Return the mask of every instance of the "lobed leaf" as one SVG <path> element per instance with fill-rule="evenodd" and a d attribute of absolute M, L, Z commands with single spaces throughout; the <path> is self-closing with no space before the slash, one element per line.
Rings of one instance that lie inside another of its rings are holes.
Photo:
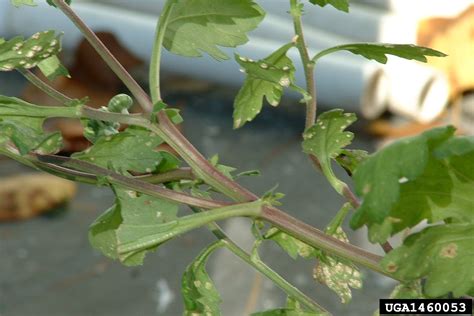
<path fill-rule="evenodd" d="M 115 169 L 123 173 L 128 171 L 132 171 L 142 173 L 150 173 L 164 171 L 162 166 L 166 165 L 167 170 L 176 168 L 179 162 L 175 157 L 168 153 L 158 151 L 157 146 L 163 143 L 161 138 L 145 129 L 133 126 L 120 133 L 113 135 L 99 138 L 94 145 L 82 152 L 73 155 L 74 158 L 87 161 L 106 168 L 111 166 Z"/>
<path fill-rule="evenodd" d="M 23 37 L 16 37 L 10 40 L 0 43 L 0 71 L 11 71 L 18 68 L 28 69 L 37 66 L 40 62 L 58 54 L 61 50 L 60 35 L 56 35 L 55 31 L 51 30 L 50 31 L 40 32 L 33 35 L 28 39 L 24 40 Z"/>
<path fill-rule="evenodd" d="M 374 242 L 383 242 L 390 236 L 407 228 L 412 227 L 424 220 L 431 222 L 452 219 L 459 221 L 474 222 L 474 199 L 471 192 L 474 187 L 474 142 L 454 136 L 454 130 L 451 126 L 431 130 L 418 136 L 398 141 L 381 150 L 367 159 L 356 171 L 354 175 L 357 194 L 363 198 L 362 204 L 355 214 L 351 221 L 352 228 L 357 228 L 365 224 L 369 229 L 369 239 Z M 459 149 L 462 142 L 462 151 Z"/>
<path fill-rule="evenodd" d="M 182 281 L 182 290 L 181 288 L 185 306 L 185 315 L 221 315 L 219 306 L 221 301 L 220 296 L 212 280 L 206 270 L 206 265 L 210 255 L 217 249 L 225 245 L 222 241 L 217 241 L 212 244 L 202 251 L 198 256 L 185 270 Z"/>
<path fill-rule="evenodd" d="M 234 111 L 233 115 L 234 123 L 234 128 L 242 127 L 245 123 L 253 120 L 260 112 L 262 108 L 264 97 L 271 106 L 278 106 L 283 93 L 283 88 L 293 86 L 295 69 L 292 60 L 286 56 L 287 52 L 295 45 L 292 42 L 283 46 L 267 57 L 256 62 L 248 58 L 237 55 L 235 56 L 238 63 L 243 67 L 243 71 L 248 75 L 234 102 Z"/>
<path fill-rule="evenodd" d="M 330 5 L 337 9 L 341 11 L 348 12 L 349 12 L 349 0 L 310 0 L 311 3 L 323 7 L 327 5 Z"/>
<path fill-rule="evenodd" d="M 218 1 L 206 0 L 177 0 L 171 12 L 168 22 L 163 45 L 170 51 L 176 54 L 191 57 L 201 57 L 203 51 L 218 60 L 228 59 L 228 56 L 218 48 L 218 46 L 229 47 L 235 47 L 243 44 L 248 41 L 247 33 L 255 29 L 262 20 L 264 16 L 264 12 L 254 1 L 248 0 L 222 0 Z"/>
<path fill-rule="evenodd" d="M 323 113 L 319 116 L 316 123 L 304 132 L 303 152 L 316 156 L 320 163 L 323 172 L 337 192 L 342 193 L 344 185 L 335 175 L 331 166 L 331 160 L 336 158 L 341 154 L 344 147 L 350 144 L 354 136 L 353 133 L 344 130 L 356 120 L 355 114 L 351 113 L 344 113 L 343 110 L 337 109 Z"/>
<path fill-rule="evenodd" d="M 381 263 L 384 269 L 397 277 L 407 281 L 414 281 L 426 277 L 426 282 L 424 286 L 424 294 L 429 297 L 438 297 L 446 295 L 452 292 L 455 297 L 474 294 L 474 267 L 473 262 L 474 254 L 472 245 L 474 244 L 474 223 L 465 223 L 461 224 L 448 224 L 429 227 L 406 238 L 402 246 L 393 250 L 385 256 Z"/>
<path fill-rule="evenodd" d="M 418 46 L 410 44 L 397 44 L 375 43 L 354 43 L 352 44 L 347 44 L 334 47 L 323 51 L 316 55 L 313 60 L 319 59 L 321 57 L 332 52 L 340 51 L 344 50 L 363 57 L 367 59 L 371 59 L 383 64 L 387 63 L 388 59 L 387 55 L 393 55 L 404 59 L 415 60 L 421 62 L 427 62 L 427 56 L 440 57 L 446 57 L 447 55 L 439 51 L 430 48 Z"/>

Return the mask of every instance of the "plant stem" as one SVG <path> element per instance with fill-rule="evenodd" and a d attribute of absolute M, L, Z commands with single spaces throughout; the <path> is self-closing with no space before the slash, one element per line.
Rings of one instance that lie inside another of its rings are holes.
<path fill-rule="evenodd" d="M 161 96 L 160 81 L 161 57 L 161 51 L 166 30 L 169 18 L 176 1 L 166 1 L 165 5 L 160 16 L 156 29 L 156 35 L 150 64 L 149 77 L 150 91 L 152 102 L 155 103 L 162 100 Z"/>
<path fill-rule="evenodd" d="M 221 207 L 230 204 L 225 202 L 220 202 L 196 197 L 183 193 L 167 189 L 161 187 L 147 182 L 124 176 L 107 169 L 102 168 L 93 164 L 83 161 L 66 157 L 63 157 L 51 155 L 32 155 L 40 161 L 47 164 L 46 166 L 53 167 L 56 165 L 76 168 L 86 172 L 90 172 L 96 175 L 107 179 L 110 183 L 139 191 L 140 192 L 170 201 L 209 209 Z"/>
<path fill-rule="evenodd" d="M 153 107 L 148 96 L 138 84 L 118 61 L 96 35 L 77 15 L 64 0 L 53 0 L 53 2 L 75 25 L 107 64 L 122 81 L 134 96 L 145 112 L 150 112 Z"/>
<path fill-rule="evenodd" d="M 271 207 L 268 207 L 263 209 L 261 216 L 264 220 L 268 221 L 281 230 L 314 247 L 320 249 L 338 257 L 345 259 L 369 268 L 380 273 L 388 276 L 394 278 L 393 276 L 384 271 L 379 264 L 381 257 L 349 244 L 336 239 L 334 240 L 328 238 L 329 236 L 307 224 L 296 220 L 287 214 Z"/>
<path fill-rule="evenodd" d="M 197 178 L 199 178 L 214 188 L 218 191 L 239 202 L 249 201 L 257 199 L 257 197 L 249 192 L 237 183 L 224 175 L 219 171 L 193 147 L 191 143 L 180 133 L 172 123 L 161 118 L 162 115 L 166 116 L 166 114 L 161 112 L 158 114 L 160 117 L 160 125 L 149 124 L 145 127 L 155 132 L 181 156 L 190 166 L 193 170 Z M 169 136 L 173 134 L 173 138 Z"/>
<path fill-rule="evenodd" d="M 143 126 L 143 118 L 135 120 L 137 125 L 153 129 L 190 165 L 197 176 L 221 192 L 237 201 L 257 200 L 256 196 L 235 182 L 229 179 L 208 162 L 175 127 L 164 112 L 160 110 L 158 114 L 159 126 L 153 125 L 149 122 Z M 53 0 L 56 5 L 73 21 L 86 38 L 111 68 L 120 78 L 129 89 L 146 112 L 151 111 L 153 106 L 147 95 L 136 82 L 127 72 L 105 46 L 63 0 Z M 310 245 L 318 248 L 318 244 L 339 245 L 340 241 L 302 222 L 275 208 L 264 207 L 268 220 L 282 226 L 288 225 L 287 233 L 293 235 L 293 229 L 297 234 L 300 227 L 310 227 L 305 231 L 311 236 L 302 240 L 307 240 Z M 339 257 L 349 259 L 359 252 L 357 247 L 345 243 L 347 249 L 338 252 Z M 380 271 L 378 260 L 374 260 L 373 254 L 367 253 L 368 257 L 366 261 L 360 258 L 359 263 L 368 267 L 375 267 L 375 271 Z M 314 112 L 314 121 L 316 108 L 316 97 L 311 101 L 315 103 L 310 112 Z M 308 84 L 309 89 L 316 95 L 314 84 Z M 93 111 L 82 111 L 86 114 L 101 114 Z M 334 253 L 329 245 L 325 250 L 329 253 Z M 110 113 L 103 112 L 105 119 Z M 296 4 L 297 0 L 290 0 Z M 122 121 L 129 121 L 127 118 Z"/>
<path fill-rule="evenodd" d="M 314 77 L 315 62 L 320 58 L 330 53 L 344 49 L 351 44 L 338 46 L 322 51 L 311 59 L 307 47 L 304 36 L 301 18 L 302 11 L 299 7 L 299 0 L 290 0 L 291 8 L 290 12 L 293 18 L 294 29 L 296 36 L 296 45 L 299 51 L 302 62 L 305 75 L 306 84 L 308 93 L 311 95 L 311 100 L 307 101 L 306 108 L 306 114 L 305 129 L 307 129 L 315 123 L 317 111 L 317 94 Z M 348 185 L 341 181 L 343 188 L 341 191 L 335 187 L 338 192 L 345 197 L 347 201 L 355 208 L 359 208 L 360 204 Z M 318 170 L 322 170 L 321 164 L 315 155 L 310 155 L 311 162 Z M 387 253 L 393 249 L 389 242 L 387 242 L 381 245 L 384 251 Z"/>
<path fill-rule="evenodd" d="M 305 40 L 301 18 L 302 11 L 299 7 L 299 0 L 290 0 L 291 8 L 290 12 L 293 18 L 294 29 L 296 34 L 295 41 L 296 46 L 300 54 L 305 76 L 307 91 L 311 96 L 311 99 L 306 102 L 306 112 L 305 129 L 307 129 L 315 123 L 317 111 L 317 95 L 314 77 L 314 64 L 311 60 L 309 54 Z"/>
<path fill-rule="evenodd" d="M 322 311 L 330 315 L 325 309 L 287 281 L 280 275 L 260 260 L 258 261 L 252 260 L 251 255 L 230 239 L 217 223 L 214 222 L 207 225 L 216 238 L 223 241 L 224 244 L 228 249 L 245 262 L 254 268 L 269 279 L 284 291 L 287 295 L 295 298 L 312 310 L 318 311 Z M 192 207 L 193 211 L 197 213 L 201 211 L 199 209 Z"/>
<path fill-rule="evenodd" d="M 32 72 L 28 69 L 18 68 L 17 70 L 31 83 L 51 97 L 57 100 L 58 101 L 62 104 L 64 104 L 71 101 L 72 99 L 53 88 L 38 77 Z"/>
<path fill-rule="evenodd" d="M 261 201 L 253 201 L 255 202 L 244 203 L 213 209 L 205 212 L 181 217 L 176 220 L 165 223 L 160 225 L 166 225 L 169 229 L 163 228 L 157 229 L 158 233 L 148 235 L 128 243 L 126 243 L 119 245 L 118 250 L 119 254 L 122 254 L 134 252 L 150 248 L 173 238 L 177 236 L 192 230 L 206 225 L 212 222 L 223 220 L 234 217 L 257 217 L 261 213 L 263 202 Z"/>
<path fill-rule="evenodd" d="M 156 184 L 182 180 L 194 180 L 195 177 L 191 168 L 179 168 L 177 169 L 171 170 L 163 173 L 147 175 L 139 176 L 134 177 L 134 178 L 150 183 Z"/>
<path fill-rule="evenodd" d="M 344 243 L 333 237 L 328 235 L 317 229 L 304 223 L 276 208 L 265 206 L 262 215 L 264 220 L 266 220 L 288 233 L 316 248 L 320 248 L 330 253 L 345 259 L 350 260 L 391 277 L 391 276 L 382 270 L 378 263 L 381 258 L 371 253 L 349 244 Z M 213 166 L 209 164 L 211 169 L 202 169 L 203 165 L 207 168 L 208 164 L 204 164 L 194 161 L 195 157 L 188 155 L 188 152 L 184 150 L 180 142 L 176 142 L 172 139 L 168 140 L 166 133 L 156 125 L 140 120 L 140 126 L 145 127 L 155 132 L 182 155 L 183 159 L 187 161 L 193 169 L 197 176 L 201 178 L 197 171 L 199 170 L 206 177 L 205 182 L 209 178 L 225 189 L 233 195 L 227 194 L 228 196 L 233 197 L 238 201 L 246 201 L 259 199 L 258 197 L 233 181 L 224 176 L 227 183 L 232 183 L 232 188 L 228 188 L 226 184 L 220 183 L 216 178 L 219 173 L 215 171 Z M 102 112 L 102 120 L 108 120 L 113 121 L 109 115 L 113 113 Z M 121 118 L 120 123 L 127 123 L 125 117 Z M 181 134 L 180 141 L 188 142 Z"/>

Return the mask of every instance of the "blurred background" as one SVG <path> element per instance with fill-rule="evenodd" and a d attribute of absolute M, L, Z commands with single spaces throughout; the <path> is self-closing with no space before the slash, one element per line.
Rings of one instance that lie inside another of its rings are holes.
<path fill-rule="evenodd" d="M 113 194 L 109 189 L 73 183 L 38 173 L 0 155 L 0 316 L 59 315 L 181 315 L 182 301 L 179 290 L 181 275 L 185 267 L 213 237 L 207 230 L 197 230 L 163 245 L 138 268 L 127 268 L 102 256 L 88 245 L 87 230 L 92 221 L 113 203 Z M 445 1 L 441 0 L 352 0 L 349 15 L 333 9 L 306 5 L 304 22 L 306 39 L 312 53 L 331 46 L 354 42 L 412 43 L 437 49 L 448 54 L 447 58 L 430 58 L 427 64 L 391 58 L 385 66 L 345 53 L 339 53 L 325 57 L 318 64 L 316 77 L 320 112 L 337 106 L 357 113 L 360 119 L 352 129 L 357 135 L 352 147 L 371 151 L 395 139 L 416 134 L 439 125 L 454 124 L 462 134 L 474 134 L 474 0 Z M 218 153 L 222 163 L 244 170 L 259 169 L 263 175 L 241 180 L 243 184 L 260 195 L 278 183 L 278 191 L 285 193 L 284 208 L 293 215 L 323 230 L 344 201 L 329 186 L 323 176 L 314 171 L 301 149 L 300 143 L 304 120 L 304 109 L 295 95 L 289 94 L 277 109 L 265 105 L 259 117 L 239 130 L 232 130 L 232 102 L 244 78 L 234 60 L 218 62 L 207 56 L 192 59 L 163 53 L 163 94 L 166 102 L 181 109 L 184 120 L 181 130 L 207 158 Z M 73 79 L 57 79 L 54 86 L 72 97 L 90 96 L 93 106 L 104 106 L 113 95 L 127 92 L 74 27 L 60 12 L 40 1 L 37 8 L 11 6 L 9 0 L 0 0 L 0 37 L 29 36 L 40 30 L 54 29 L 64 31 L 62 60 L 70 70 Z M 164 1 L 158 0 L 75 0 L 73 6 L 123 64 L 143 86 L 147 87 L 147 72 L 156 21 Z M 314 261 L 293 260 L 271 243 L 263 245 L 261 256 L 267 263 L 336 315 L 370 315 L 377 307 L 379 298 L 388 296 L 395 282 L 364 270 L 364 289 L 355 291 L 351 304 L 341 305 L 337 296 L 311 278 Z M 210 261 L 209 271 L 222 295 L 223 315 L 246 315 L 252 312 L 284 305 L 286 295 L 227 251 L 217 251 Z M 241 55 L 256 59 L 265 57 L 293 37 L 288 0 L 257 0 L 268 13 L 260 27 L 250 34 L 250 41 L 236 50 Z M 51 100 L 26 82 L 19 73 L 0 72 L 0 94 L 19 97 L 38 104 L 49 104 Z M 64 156 L 84 149 L 89 145 L 82 135 L 81 126 L 73 122 L 57 120 L 47 123 L 47 128 L 62 130 L 65 140 Z M 246 219 L 236 219 L 224 223 L 225 230 L 247 250 L 253 243 Z M 353 232 L 347 228 L 351 242 L 379 253 L 380 249 L 366 243 L 364 230 Z M 297 78 L 301 86 L 303 76 L 296 50 L 289 53 L 298 67 Z M 224 49 L 230 57 L 234 49 Z"/>

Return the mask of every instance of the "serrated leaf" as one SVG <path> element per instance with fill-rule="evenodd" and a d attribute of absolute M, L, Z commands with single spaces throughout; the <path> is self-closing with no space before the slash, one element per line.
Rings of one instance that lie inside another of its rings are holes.
<path fill-rule="evenodd" d="M 171 163 L 177 167 L 178 163 L 177 159 L 170 154 L 166 155 L 156 149 L 163 142 L 161 138 L 145 129 L 137 127 L 129 127 L 123 132 L 113 135 L 99 138 L 96 143 L 85 151 L 73 155 L 74 158 L 87 161 L 106 168 L 111 165 L 114 169 L 123 172 L 132 171 L 142 173 L 150 173 L 160 171 L 160 166 L 164 163 L 168 164 Z"/>
<path fill-rule="evenodd" d="M 330 5 L 337 9 L 341 11 L 348 12 L 349 12 L 349 1 L 347 0 L 310 0 L 311 3 L 323 7 L 329 4 Z"/>
<path fill-rule="evenodd" d="M 256 62 L 236 54 L 236 60 L 247 74 L 247 77 L 234 102 L 234 111 L 233 115 L 234 121 L 234 128 L 238 128 L 242 126 L 247 122 L 251 121 L 261 112 L 264 97 L 271 106 L 277 106 L 280 102 L 283 92 L 284 87 L 289 87 L 293 85 L 295 68 L 291 59 L 286 56 L 287 51 L 295 45 L 292 42 L 283 46 L 267 57 Z"/>
<path fill-rule="evenodd" d="M 217 249 L 225 245 L 221 241 L 217 241 L 209 246 L 201 252 L 198 256 L 186 269 L 183 276 L 181 292 L 183 296 L 185 307 L 185 315 L 221 315 L 219 306 L 221 301 L 220 296 L 212 280 L 206 270 L 206 265 L 210 255 Z"/>
<path fill-rule="evenodd" d="M 344 147 L 351 144 L 354 134 L 344 130 L 356 120 L 355 114 L 351 113 L 344 113 L 343 110 L 336 109 L 324 113 L 319 116 L 316 123 L 304 132 L 303 152 L 314 155 L 318 158 L 323 172 L 338 193 L 342 193 L 344 185 L 335 175 L 331 166 L 331 160 L 340 155 Z"/>
<path fill-rule="evenodd" d="M 463 142 L 462 155 L 455 155 L 457 149 L 451 151 L 449 144 L 459 147 L 452 127 L 433 129 L 418 136 L 396 142 L 383 149 L 365 161 L 356 171 L 354 175 L 357 194 L 363 197 L 363 202 L 351 221 L 352 227 L 356 228 L 366 224 L 369 229 L 369 239 L 374 242 L 383 242 L 390 236 L 407 228 L 413 227 L 424 219 L 433 222 L 449 219 L 474 222 L 474 199 L 471 192 L 474 187 L 474 146 L 467 146 L 470 142 Z"/>
<path fill-rule="evenodd" d="M 57 152 L 62 146 L 62 138 L 60 133 L 46 133 L 43 129 L 43 125 L 45 118 L 42 107 L 31 104 L 15 98 L 0 96 L 0 146 L 5 146 L 7 142 L 13 143 L 22 156 L 33 151 L 42 154 L 48 154 Z"/>
<path fill-rule="evenodd" d="M 345 149 L 341 151 L 341 154 L 336 157 L 336 160 L 339 165 L 344 168 L 349 175 L 352 175 L 356 169 L 368 156 L 368 152 L 363 150 L 357 150 Z"/>
<path fill-rule="evenodd" d="M 70 78 L 70 76 L 68 71 L 62 64 L 57 56 L 52 56 L 40 62 L 38 65 L 39 68 L 43 74 L 45 76 L 51 81 L 55 80 L 57 78 L 62 76 Z"/>
<path fill-rule="evenodd" d="M 30 6 L 36 6 L 36 2 L 35 4 L 34 0 L 12 0 L 10 1 L 15 7 L 19 7 L 23 5 Z"/>
<path fill-rule="evenodd" d="M 288 255 L 294 259 L 297 259 L 298 255 L 304 258 L 308 258 L 317 257 L 320 251 L 307 244 L 295 238 L 276 228 L 271 228 L 264 236 L 265 239 L 269 239 L 275 241 Z"/>
<path fill-rule="evenodd" d="M 191 57 L 201 57 L 203 51 L 218 60 L 228 59 L 228 56 L 217 47 L 235 47 L 243 44 L 248 41 L 247 33 L 255 29 L 264 17 L 264 12 L 254 1 L 248 0 L 222 0 L 218 1 L 200 0 L 177 0 L 171 12 L 168 22 L 163 45 L 170 51 L 176 54 Z"/>
<path fill-rule="evenodd" d="M 313 276 L 318 282 L 327 286 L 339 296 L 343 304 L 347 304 L 351 301 L 352 295 L 351 288 L 358 289 L 362 288 L 362 278 L 360 273 L 356 266 L 348 262 L 343 262 L 334 257 L 322 253 L 320 256 L 320 260 L 314 269 Z M 349 243 L 347 236 L 340 226 L 332 235 L 332 236 L 346 243 Z"/>
<path fill-rule="evenodd" d="M 16 37 L 0 44 L 0 71 L 11 71 L 18 68 L 23 68 L 28 69 L 36 66 L 42 61 L 58 54 L 61 50 L 60 35 L 56 35 L 55 31 L 47 31 L 43 32 L 39 32 L 31 36 L 29 39 L 25 40 L 21 37 Z"/>
<path fill-rule="evenodd" d="M 404 59 L 415 60 L 421 62 L 427 62 L 427 56 L 440 57 L 444 57 L 448 55 L 430 48 L 418 46 L 410 44 L 397 44 L 375 43 L 355 43 L 353 44 L 347 44 L 328 49 L 322 52 L 315 57 L 316 59 L 323 55 L 332 52 L 344 50 L 363 57 L 367 59 L 371 59 L 383 64 L 387 63 L 388 60 L 387 55 L 393 55 Z"/>
<path fill-rule="evenodd" d="M 408 281 L 426 278 L 424 289 L 425 295 L 429 297 L 439 297 L 452 292 L 456 298 L 474 292 L 474 267 L 473 262 L 474 254 L 472 245 L 474 244 L 474 224 L 469 224 L 448 224 L 429 227 L 406 238 L 402 246 L 393 250 L 385 256 L 381 263 L 382 267 L 387 271 L 404 280 Z"/>

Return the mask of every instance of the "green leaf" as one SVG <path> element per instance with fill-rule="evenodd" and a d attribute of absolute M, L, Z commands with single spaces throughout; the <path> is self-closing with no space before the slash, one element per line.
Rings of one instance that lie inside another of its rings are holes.
<path fill-rule="evenodd" d="M 217 241 L 209 246 L 201 252 L 198 256 L 185 270 L 182 281 L 182 290 L 181 288 L 185 306 L 185 311 L 184 315 L 221 315 L 219 306 L 221 301 L 220 296 L 212 280 L 206 270 L 206 265 L 210 255 L 217 249 L 225 245 L 222 241 Z"/>
<path fill-rule="evenodd" d="M 42 61 L 38 64 L 38 66 L 43 74 L 51 81 L 55 80 L 57 78 L 62 76 L 70 78 L 69 72 L 68 71 L 61 63 L 58 57 L 56 56 L 52 56 Z"/>
<path fill-rule="evenodd" d="M 4 147 L 10 142 L 14 145 L 22 156 L 33 151 L 40 154 L 45 154 L 56 153 L 62 146 L 62 138 L 60 133 L 45 133 L 43 129 L 44 120 L 46 119 L 45 108 L 28 103 L 16 98 L 0 96 L 0 146 Z"/>
<path fill-rule="evenodd" d="M 313 59 L 314 61 L 330 53 L 343 50 L 359 55 L 367 59 L 371 59 L 383 64 L 387 63 L 388 60 L 387 55 L 391 55 L 410 60 L 415 60 L 421 62 L 427 62 L 427 56 L 444 57 L 448 55 L 433 49 L 409 44 L 396 44 L 374 43 L 355 43 L 353 44 L 346 44 L 327 49 L 317 54 Z"/>
<path fill-rule="evenodd" d="M 164 220 L 166 212 L 170 212 L 171 207 L 166 205 L 175 205 L 158 200 L 152 212 L 143 215 L 143 206 L 154 201 L 140 201 L 141 196 L 137 192 L 131 191 L 125 191 L 129 198 L 123 196 L 130 206 L 136 205 L 136 208 L 131 208 L 131 211 L 124 212 L 123 205 L 121 213 L 124 220 L 116 232 L 117 240 L 117 248 L 118 256 L 123 263 L 127 265 L 136 265 L 141 263 L 146 252 L 154 249 L 161 244 L 185 233 L 208 224 L 211 222 L 237 216 L 254 216 L 261 211 L 263 202 L 258 200 L 253 202 L 238 204 L 206 211 L 201 213 L 180 217 L 174 220 Z M 133 205 L 128 199 L 137 199 Z"/>
<path fill-rule="evenodd" d="M 23 5 L 30 6 L 36 6 L 36 2 L 35 4 L 34 0 L 11 0 L 12 5 L 16 6 L 14 7 L 19 7 Z"/>
<path fill-rule="evenodd" d="M 474 292 L 474 267 L 473 262 L 474 224 L 450 224 L 434 226 L 426 228 L 420 232 L 411 235 L 405 239 L 403 246 L 393 250 L 385 256 L 381 263 L 385 270 L 404 280 L 408 281 L 426 278 L 424 289 L 425 295 L 429 297 L 439 297 L 452 292 L 455 297 L 466 295 Z"/>
<path fill-rule="evenodd" d="M 29 39 L 25 40 L 21 37 L 16 37 L 0 44 L 0 71 L 11 71 L 18 68 L 23 68 L 28 69 L 37 66 L 42 61 L 58 54 L 61 50 L 60 35 L 56 35 L 55 31 L 51 31 L 39 32 L 31 36 Z"/>
<path fill-rule="evenodd" d="M 145 235 L 158 232 L 160 228 L 168 228 L 167 223 L 172 222 L 175 226 L 178 210 L 178 206 L 165 200 L 118 187 L 114 187 L 114 192 L 116 195 L 116 200 L 114 206 L 102 214 L 91 226 L 89 230 L 89 239 L 93 247 L 99 250 L 105 255 L 113 259 L 119 259 L 124 264 L 128 266 L 142 265 L 146 253 L 155 249 L 157 245 L 150 246 L 131 253 L 123 254 L 119 254 L 119 247 L 123 244 L 140 239 Z"/>
<path fill-rule="evenodd" d="M 319 282 L 326 285 L 340 297 L 342 303 L 346 304 L 350 302 L 352 297 L 351 288 L 358 289 L 362 288 L 362 278 L 360 273 L 356 266 L 349 262 L 343 262 L 334 257 L 322 253 L 319 257 L 320 257 L 319 261 L 314 270 L 313 277 Z M 349 243 L 347 236 L 340 226 L 332 235 L 332 236 L 346 243 Z M 349 207 L 343 207 L 343 210 L 347 210 Z"/>
<path fill-rule="evenodd" d="M 344 168 L 349 175 L 352 175 L 358 166 L 368 157 L 368 153 L 366 151 L 362 150 L 357 150 L 346 149 L 342 150 L 340 155 L 339 155 L 335 158 L 337 162 L 340 166 Z"/>
<path fill-rule="evenodd" d="M 297 259 L 298 256 L 308 259 L 308 258 L 317 257 L 320 251 L 311 246 L 293 237 L 276 228 L 272 228 L 265 234 L 264 238 L 272 240 L 276 242 L 288 255 L 294 259 Z"/>
<path fill-rule="evenodd" d="M 84 135 L 87 139 L 93 143 L 96 143 L 96 141 L 103 137 L 109 137 L 119 133 L 120 123 L 114 122 L 110 122 L 94 120 L 83 120 L 82 122 L 84 126 Z M 125 94 L 118 94 L 109 100 L 108 104 L 106 108 L 102 107 L 101 110 L 104 111 L 115 113 L 129 114 L 128 110 L 133 106 L 133 99 L 129 96 Z"/>
<path fill-rule="evenodd" d="M 117 203 L 121 209 L 122 222 L 116 231 L 118 257 L 122 263 L 128 266 L 141 265 L 147 253 L 154 250 L 160 243 L 158 243 L 131 251 L 121 251 L 121 248 L 130 243 L 134 243 L 138 240 L 145 239 L 151 234 L 155 234 L 161 230 L 168 230 L 177 225 L 176 221 L 178 209 L 178 205 L 170 202 L 143 194 L 128 190 L 117 188 L 116 190 Z"/>
<path fill-rule="evenodd" d="M 292 42 L 283 46 L 267 57 L 258 61 L 254 61 L 248 58 L 236 55 L 237 62 L 243 67 L 243 71 L 248 75 L 234 102 L 234 111 L 233 115 L 234 121 L 234 128 L 238 128 L 242 126 L 247 122 L 251 121 L 261 112 L 264 97 L 271 106 L 278 106 L 283 93 L 284 87 L 290 87 L 302 93 L 308 93 L 294 85 L 294 78 L 295 68 L 291 59 L 286 56 L 287 51 L 295 46 Z"/>
<path fill-rule="evenodd" d="M 301 306 L 299 302 L 294 298 L 288 296 L 287 305 L 285 308 L 279 308 L 261 312 L 254 313 L 250 316 L 322 316 L 328 314 L 318 311 L 305 311 Z"/>
<path fill-rule="evenodd" d="M 351 221 L 351 227 L 357 228 L 365 224 L 369 229 L 369 237 L 372 242 L 383 242 L 390 236 L 407 228 L 413 227 L 424 219 L 430 222 L 452 219 L 463 221 L 474 222 L 474 199 L 471 192 L 474 187 L 474 142 L 454 136 L 454 130 L 451 126 L 431 130 L 418 136 L 401 140 L 390 145 L 368 158 L 356 171 L 354 175 L 357 194 L 363 197 L 363 203 L 357 211 Z"/>
<path fill-rule="evenodd" d="M 99 138 L 94 145 L 82 152 L 74 154 L 73 157 L 79 159 L 87 161 L 106 168 L 111 166 L 116 170 L 123 172 L 132 171 L 142 173 L 150 173 L 160 171 L 162 164 L 167 164 L 168 170 L 170 163 L 177 167 L 179 161 L 170 154 L 165 155 L 155 148 L 163 142 L 161 138 L 145 129 L 137 127 L 129 127 L 123 132 L 113 135 Z"/>
<path fill-rule="evenodd" d="M 224 165 L 217 163 L 219 162 L 219 158 L 218 154 L 216 154 L 209 159 L 210 163 L 215 167 L 228 178 L 232 180 L 233 178 L 232 172 L 233 172 L 238 169 L 233 167 Z"/>
<path fill-rule="evenodd" d="M 349 1 L 347 0 L 310 0 L 311 3 L 323 7 L 329 4 L 330 5 L 337 9 L 341 11 L 348 12 L 349 12 Z"/>
<path fill-rule="evenodd" d="M 248 41 L 247 33 L 255 29 L 262 20 L 264 16 L 263 10 L 254 2 L 250 0 L 222 0 L 218 1 L 206 0 L 177 0 L 170 15 L 165 34 L 163 46 L 170 51 L 176 54 L 191 57 L 201 57 L 203 51 L 218 60 L 228 59 L 228 56 L 218 48 L 218 46 L 229 47 L 235 47 L 243 44 Z"/>
<path fill-rule="evenodd" d="M 334 159 L 340 155 L 344 147 L 350 144 L 354 136 L 352 132 L 343 131 L 357 119 L 354 113 L 344 113 L 343 110 L 335 109 L 324 113 L 319 116 L 315 124 L 304 132 L 303 151 L 306 153 L 311 154 L 317 157 L 320 163 L 323 172 L 337 192 L 341 194 L 345 184 L 336 177 L 331 166 L 331 159 Z"/>
<path fill-rule="evenodd" d="M 117 244 L 118 244 L 116 235 L 116 231 L 119 227 L 123 220 L 121 214 L 120 206 L 115 204 L 111 208 L 107 210 L 95 220 L 93 224 L 90 226 L 88 235 L 89 241 L 94 248 L 102 252 L 106 256 L 113 259 L 118 259 Z"/>

